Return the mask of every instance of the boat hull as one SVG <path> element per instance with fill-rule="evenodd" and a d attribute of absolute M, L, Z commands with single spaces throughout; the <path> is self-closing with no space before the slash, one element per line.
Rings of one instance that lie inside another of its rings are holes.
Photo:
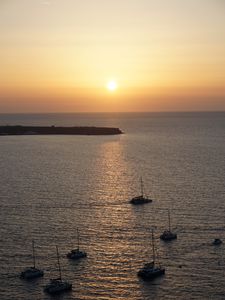
<path fill-rule="evenodd" d="M 41 270 L 34 268 L 29 268 L 31 269 L 27 269 L 22 272 L 21 271 L 20 278 L 25 279 L 27 280 L 36 278 L 41 277 L 45 276 L 44 275 L 44 272 Z"/>
<path fill-rule="evenodd" d="M 136 197 L 131 199 L 130 202 L 131 204 L 135 205 L 139 205 L 148 203 L 152 202 L 152 200 L 147 198 L 142 197 L 140 196 L 141 197 Z"/>
<path fill-rule="evenodd" d="M 152 280 L 156 278 L 164 275 L 165 273 L 165 269 L 163 268 L 157 268 L 159 269 L 152 270 L 150 271 L 142 269 L 139 271 L 138 272 L 138 276 L 145 280 Z"/>
<path fill-rule="evenodd" d="M 68 282 L 58 281 L 53 282 L 55 281 L 51 282 L 47 285 L 46 286 L 44 289 L 45 292 L 49 294 L 59 294 L 66 291 L 70 291 L 72 288 L 72 284 Z"/>
<path fill-rule="evenodd" d="M 215 245 L 221 245 L 222 243 L 223 242 L 219 239 L 215 239 L 212 244 Z"/>
<path fill-rule="evenodd" d="M 177 234 L 167 231 L 165 232 L 161 235 L 160 234 L 160 239 L 164 241 L 170 241 L 176 239 L 177 239 Z"/>
<path fill-rule="evenodd" d="M 74 260 L 76 260 L 87 257 L 87 256 L 86 252 L 80 251 L 76 251 L 74 252 L 72 251 L 67 254 L 67 258 Z"/>

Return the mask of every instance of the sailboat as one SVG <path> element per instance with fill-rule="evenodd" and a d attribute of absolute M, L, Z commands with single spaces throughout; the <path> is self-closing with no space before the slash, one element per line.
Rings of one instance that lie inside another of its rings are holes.
<path fill-rule="evenodd" d="M 34 242 L 32 239 L 32 252 L 33 262 L 33 266 L 25 269 L 25 270 L 20 273 L 20 277 L 24 279 L 31 279 L 41 277 L 45 274 L 44 273 L 41 269 L 36 268 L 35 253 L 34 246 Z"/>
<path fill-rule="evenodd" d="M 138 271 L 137 275 L 143 279 L 146 280 L 152 280 L 157 277 L 159 277 L 165 274 L 165 268 L 161 267 L 161 265 L 156 265 L 155 260 L 155 253 L 154 238 L 154 234 L 152 229 L 152 248 L 153 258 L 152 262 L 148 263 L 145 263 L 143 267 Z"/>
<path fill-rule="evenodd" d="M 177 239 L 177 234 L 172 232 L 171 229 L 170 215 L 170 211 L 168 209 L 168 215 L 169 225 L 169 229 L 164 231 L 160 236 L 160 240 L 161 239 L 165 241 L 169 241 L 172 240 Z"/>
<path fill-rule="evenodd" d="M 152 199 L 150 199 L 146 197 L 144 197 L 143 189 L 143 185 L 142 176 L 140 179 L 141 190 L 141 194 L 140 195 L 135 197 L 130 200 L 130 203 L 136 205 L 144 204 L 147 203 L 152 202 Z"/>
<path fill-rule="evenodd" d="M 82 252 L 79 248 L 80 241 L 79 240 L 79 231 L 77 227 L 77 247 L 76 249 L 72 249 L 68 254 L 67 252 L 67 258 L 75 260 L 86 257 L 87 255 L 87 253 L 83 251 Z"/>
<path fill-rule="evenodd" d="M 60 265 L 59 256 L 58 248 L 56 245 L 57 261 L 58 265 L 59 277 L 55 279 L 50 279 L 49 285 L 48 283 L 44 288 L 44 291 L 50 294 L 59 294 L 65 291 L 71 290 L 72 288 L 72 284 L 66 281 L 63 281 L 62 278 L 61 269 Z"/>

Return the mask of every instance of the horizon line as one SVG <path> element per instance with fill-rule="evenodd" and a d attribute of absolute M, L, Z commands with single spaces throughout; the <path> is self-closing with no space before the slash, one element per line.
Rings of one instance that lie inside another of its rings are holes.
<path fill-rule="evenodd" d="M 91 111 L 85 111 L 75 112 L 77 111 L 70 112 L 66 111 L 62 112 L 0 112 L 0 115 L 15 114 L 19 115 L 32 114 L 113 114 L 118 113 L 116 114 L 121 114 L 125 113 L 126 114 L 141 113 L 145 114 L 150 113 L 224 113 L 225 111 L 225 110 L 172 110 L 168 111 L 164 110 L 166 111 L 98 111 L 93 112 Z"/>

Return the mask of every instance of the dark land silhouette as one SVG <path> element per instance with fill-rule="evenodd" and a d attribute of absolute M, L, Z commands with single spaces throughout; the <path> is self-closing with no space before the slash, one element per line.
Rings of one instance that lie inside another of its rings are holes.
<path fill-rule="evenodd" d="M 36 135 L 34 134 L 43 135 L 113 135 L 120 134 L 124 133 L 118 128 L 102 127 L 67 127 L 45 126 L 23 126 L 19 125 L 13 126 L 8 125 L 4 126 L 0 126 L 0 135 Z"/>

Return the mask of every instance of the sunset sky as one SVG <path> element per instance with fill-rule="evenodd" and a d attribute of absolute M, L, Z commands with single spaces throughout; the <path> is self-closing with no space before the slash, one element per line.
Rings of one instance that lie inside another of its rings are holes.
<path fill-rule="evenodd" d="M 0 35 L 1 39 L 0 56 L 0 112 L 68 112 L 121 111 L 166 111 L 225 110 L 225 0 L 63 0 L 0 0 Z M 118 87 L 114 89 L 107 88 L 111 80 Z"/>

